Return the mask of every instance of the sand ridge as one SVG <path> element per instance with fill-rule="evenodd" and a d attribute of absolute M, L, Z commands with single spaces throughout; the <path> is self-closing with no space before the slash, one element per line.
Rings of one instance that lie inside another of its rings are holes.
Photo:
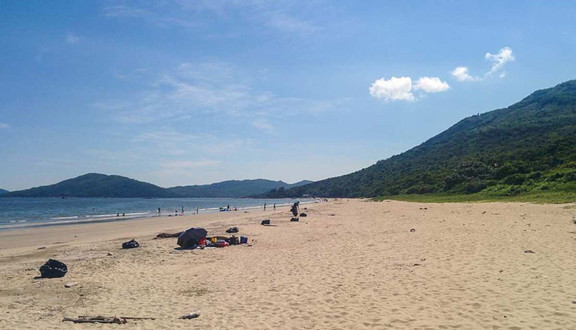
<path fill-rule="evenodd" d="M 537 205 L 521 203 L 427 204 L 384 201 L 344 200 L 307 206 L 308 217 L 291 224 L 288 209 L 165 219 L 154 223 L 150 219 L 129 221 L 123 224 L 67 226 L 58 230 L 42 228 L 13 235 L 25 241 L 15 248 L 7 248 L 0 242 L 0 328 L 12 329 L 21 328 L 110 328 L 104 325 L 77 325 L 60 322 L 64 316 L 99 315 L 150 316 L 157 320 L 132 321 L 120 327 L 151 329 L 186 328 L 229 329 L 233 328 L 272 329 L 570 329 L 576 328 L 576 280 L 571 272 L 575 269 L 576 226 L 572 220 L 576 213 L 573 205 Z M 184 229 L 202 224 L 211 234 L 222 234 L 230 225 L 239 226 L 241 235 L 249 236 L 252 244 L 219 249 L 177 250 L 176 239 L 152 240 L 153 236 L 162 231 Z M 71 270 L 63 279 L 34 280 L 40 265 L 50 257 L 66 262 Z M 120 250 L 121 241 L 133 236 L 141 243 L 141 249 Z M 179 316 L 199 310 L 202 317 L 192 320 L 178 320 Z M 270 218 L 275 226 L 260 226 L 260 219 Z M 61 240 L 62 244 L 44 244 L 41 234 L 53 243 Z M 74 288 L 63 288 L 69 282 L 79 283 Z M 47 249 L 36 250 L 41 242 Z"/>

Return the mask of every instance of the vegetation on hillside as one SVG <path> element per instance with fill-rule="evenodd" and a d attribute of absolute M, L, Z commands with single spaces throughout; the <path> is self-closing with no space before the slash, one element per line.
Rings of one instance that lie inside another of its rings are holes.
<path fill-rule="evenodd" d="M 182 186 L 170 188 L 167 188 L 168 191 L 178 197 L 189 197 L 193 198 L 198 197 L 228 197 L 235 198 L 244 197 L 256 194 L 260 194 L 267 191 L 280 188 L 287 189 L 300 186 L 312 182 L 310 181 L 303 181 L 292 184 L 288 184 L 282 181 L 275 181 L 263 179 L 256 179 L 254 180 L 235 180 L 227 181 L 206 185 Z"/>
<path fill-rule="evenodd" d="M 442 133 L 408 151 L 377 163 L 365 169 L 346 175 L 317 182 L 293 189 L 277 189 L 267 193 L 265 197 L 295 197 L 305 195 L 332 197 L 364 197 L 436 194 L 440 196 L 477 194 L 475 198 L 494 198 L 555 193 L 570 195 L 576 190 L 576 81 L 570 81 L 552 88 L 538 91 L 510 107 L 466 118 Z"/>
<path fill-rule="evenodd" d="M 151 197 L 170 197 L 170 194 L 163 188 L 155 185 L 116 175 L 108 175 L 92 173 L 63 181 L 52 185 L 37 187 L 25 190 L 11 192 L 1 196 L 4 197 L 118 197 L 142 197 L 146 198 Z"/>
<path fill-rule="evenodd" d="M 120 176 L 92 173 L 63 181 L 56 184 L 2 194 L 2 197 L 99 197 L 132 198 L 136 197 L 145 198 L 159 197 L 168 198 L 204 198 L 208 197 L 219 198 L 234 198 L 243 197 L 254 194 L 260 194 L 274 188 L 283 187 L 287 188 L 299 186 L 311 182 L 307 181 L 291 184 L 280 181 L 274 181 L 261 179 L 237 181 L 228 181 L 207 185 L 190 186 L 166 188 Z"/>
<path fill-rule="evenodd" d="M 537 191 L 521 193 L 511 196 L 505 196 L 484 191 L 479 193 L 469 194 L 452 194 L 446 193 L 424 194 L 398 195 L 384 196 L 379 196 L 372 199 L 375 201 L 394 200 L 414 202 L 431 203 L 446 203 L 469 202 L 526 202 L 542 204 L 550 204 L 573 203 L 576 201 L 576 191 Z"/>

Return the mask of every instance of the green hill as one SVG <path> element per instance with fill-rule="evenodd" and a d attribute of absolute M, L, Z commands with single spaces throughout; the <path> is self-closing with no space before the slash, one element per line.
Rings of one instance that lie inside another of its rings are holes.
<path fill-rule="evenodd" d="M 166 188 L 120 176 L 91 173 L 63 181 L 56 184 L 0 194 L 4 197 L 100 197 L 133 198 L 137 197 L 144 198 L 160 197 L 167 198 L 185 197 L 192 198 L 204 198 L 208 197 L 221 198 L 235 198 L 264 193 L 272 189 L 281 187 L 290 188 L 309 183 L 312 181 L 303 181 L 292 185 L 279 181 L 274 181 L 261 179 L 237 181 L 228 181 L 207 185 Z"/>
<path fill-rule="evenodd" d="M 435 137 L 403 153 L 381 161 L 369 167 L 347 175 L 328 179 L 300 187 L 281 191 L 277 189 L 267 193 L 266 197 L 294 197 L 306 194 L 329 197 L 371 197 L 384 195 L 441 193 L 446 194 L 473 194 L 478 193 L 495 196 L 512 196 L 520 194 L 554 191 L 559 192 L 576 192 L 576 81 L 568 81 L 553 88 L 537 91 L 519 102 L 509 107 L 466 118 Z"/>
<path fill-rule="evenodd" d="M 286 189 L 289 188 L 296 187 L 312 182 L 310 181 L 303 181 L 293 184 L 288 184 L 282 181 L 274 181 L 262 179 L 257 179 L 253 180 L 232 180 L 206 185 L 181 186 L 166 189 L 171 193 L 179 197 L 188 197 L 192 198 L 209 197 L 219 197 L 238 198 L 262 193 L 274 189 L 282 187 Z"/>
<path fill-rule="evenodd" d="M 171 197 L 170 193 L 164 188 L 151 184 L 120 176 L 91 173 L 57 183 L 52 185 L 37 187 L 25 190 L 11 192 L 1 196 L 4 197 L 60 197 L 64 196 L 69 197 Z"/>

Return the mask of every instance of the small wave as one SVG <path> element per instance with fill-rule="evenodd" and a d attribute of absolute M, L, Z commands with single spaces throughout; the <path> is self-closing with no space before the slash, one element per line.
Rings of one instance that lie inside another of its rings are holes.
<path fill-rule="evenodd" d="M 78 224 L 92 223 L 127 220 L 130 219 L 145 218 L 150 216 L 150 211 L 146 213 L 130 213 L 123 216 L 116 217 L 116 214 L 106 217 L 101 216 L 97 218 L 91 217 L 68 217 L 50 218 L 48 221 L 25 223 L 28 220 L 16 220 L 10 221 L 10 224 L 6 225 L 0 224 L 0 230 L 9 229 L 7 230 L 14 229 L 38 227 L 61 225 Z"/>
<path fill-rule="evenodd" d="M 125 213 L 126 216 L 132 216 L 143 215 L 147 215 L 151 213 L 149 212 L 142 212 L 138 213 Z"/>
<path fill-rule="evenodd" d="M 117 215 L 115 214 L 103 214 L 99 215 L 88 215 L 85 217 L 90 218 L 98 218 L 113 217 Z"/>
<path fill-rule="evenodd" d="M 76 219 L 80 218 L 77 216 L 69 216 L 65 217 L 57 217 L 49 218 L 52 220 L 63 220 Z"/>
<path fill-rule="evenodd" d="M 243 207 L 240 209 L 259 209 L 263 207 L 264 206 L 259 206 L 260 205 L 256 206 L 251 206 Z"/>
<path fill-rule="evenodd" d="M 276 205 L 277 207 L 282 206 L 289 206 L 293 204 L 291 203 L 277 203 Z"/>

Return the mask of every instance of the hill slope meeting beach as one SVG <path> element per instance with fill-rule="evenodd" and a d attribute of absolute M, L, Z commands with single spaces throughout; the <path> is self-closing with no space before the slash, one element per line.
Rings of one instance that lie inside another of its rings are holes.
<path fill-rule="evenodd" d="M 449 1 L 161 0 L 0 1 L 0 329 L 184 329 L 325 330 L 376 329 L 427 330 L 576 330 L 576 64 L 576 1 Z"/>
<path fill-rule="evenodd" d="M 293 197 L 306 195 L 333 197 L 372 197 L 379 196 L 436 194 L 451 195 L 473 195 L 462 199 L 500 199 L 535 195 L 539 198 L 550 195 L 548 200 L 573 201 L 576 195 L 576 79 L 547 89 L 537 91 L 515 104 L 506 108 L 472 116 L 464 119 L 448 129 L 418 146 L 362 170 L 346 175 L 287 190 L 280 188 L 262 195 L 270 198 Z"/>

